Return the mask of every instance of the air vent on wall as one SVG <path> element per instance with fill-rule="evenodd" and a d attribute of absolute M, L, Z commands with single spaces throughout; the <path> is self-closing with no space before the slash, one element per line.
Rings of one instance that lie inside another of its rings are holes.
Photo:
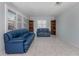
<path fill-rule="evenodd" d="M 60 2 L 56 2 L 56 5 L 60 5 L 62 3 Z"/>

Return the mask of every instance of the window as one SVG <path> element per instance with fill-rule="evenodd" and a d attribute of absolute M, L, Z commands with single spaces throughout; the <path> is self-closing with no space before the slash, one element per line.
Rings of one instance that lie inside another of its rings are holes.
<path fill-rule="evenodd" d="M 17 20 L 18 20 L 17 24 L 17 28 L 20 29 L 22 28 L 22 16 L 21 15 L 17 15 Z"/>
<path fill-rule="evenodd" d="M 11 10 L 8 9 L 8 31 L 15 30 L 16 28 L 16 13 Z"/>
<path fill-rule="evenodd" d="M 28 29 L 29 20 L 28 19 L 24 17 L 23 19 L 25 20 L 23 20 L 24 28 L 26 28 Z"/>
<path fill-rule="evenodd" d="M 47 21 L 45 20 L 38 20 L 37 23 L 37 27 L 40 28 L 46 28 L 47 26 L 46 22 L 47 24 Z"/>
<path fill-rule="evenodd" d="M 8 20 L 14 20 L 12 21 L 16 20 L 16 13 L 15 13 L 12 11 L 8 9 Z"/>

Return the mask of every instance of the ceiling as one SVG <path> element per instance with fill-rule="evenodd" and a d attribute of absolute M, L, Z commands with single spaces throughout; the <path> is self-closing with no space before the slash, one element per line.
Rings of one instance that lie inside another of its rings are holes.
<path fill-rule="evenodd" d="M 59 14 L 65 10 L 66 10 L 77 3 L 78 2 L 60 2 L 62 3 L 57 5 L 56 2 L 11 2 L 11 4 L 15 6 L 17 8 L 23 13 L 28 16 L 55 16 Z"/>

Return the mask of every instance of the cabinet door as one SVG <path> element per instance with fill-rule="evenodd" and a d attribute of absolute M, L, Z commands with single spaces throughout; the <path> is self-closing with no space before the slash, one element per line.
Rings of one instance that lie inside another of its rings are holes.
<path fill-rule="evenodd" d="M 33 32 L 34 30 L 34 21 L 33 20 L 29 20 L 29 31 Z"/>
<path fill-rule="evenodd" d="M 52 20 L 51 23 L 51 34 L 56 35 L 56 20 Z"/>

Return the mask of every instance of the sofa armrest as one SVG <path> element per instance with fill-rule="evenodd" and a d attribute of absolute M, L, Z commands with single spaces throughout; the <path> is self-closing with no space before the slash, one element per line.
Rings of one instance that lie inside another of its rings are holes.
<path fill-rule="evenodd" d="M 51 33 L 49 30 L 48 33 Z"/>
<path fill-rule="evenodd" d="M 51 31 L 48 32 L 51 34 Z"/>
<path fill-rule="evenodd" d="M 24 42 L 24 40 L 9 40 L 8 43 L 19 43 Z"/>
<path fill-rule="evenodd" d="M 41 31 L 36 31 L 36 33 L 39 33 Z"/>
<path fill-rule="evenodd" d="M 24 40 L 10 40 L 6 42 L 5 45 L 5 52 L 9 54 L 19 53 L 23 53 L 24 51 Z"/>

